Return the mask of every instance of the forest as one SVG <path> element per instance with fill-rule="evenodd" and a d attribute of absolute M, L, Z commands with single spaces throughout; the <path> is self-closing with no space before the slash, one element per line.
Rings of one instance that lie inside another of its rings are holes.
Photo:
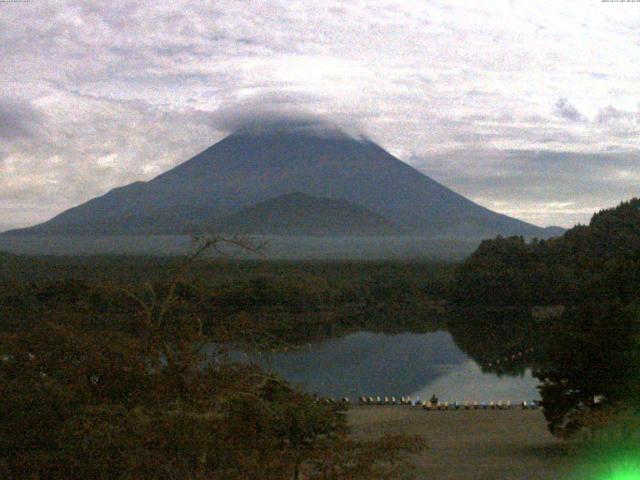
<path fill-rule="evenodd" d="M 521 237 L 499 238 L 484 241 L 474 253 L 456 269 L 447 292 L 450 304 L 463 311 L 484 308 L 507 311 L 541 312 L 541 307 L 551 314 L 532 316 L 529 323 L 539 350 L 532 365 L 539 381 L 545 415 L 551 432 L 565 438 L 586 430 L 614 425 L 617 417 L 624 431 L 631 431 L 629 418 L 637 418 L 640 398 L 640 209 L 640 198 L 594 214 L 589 225 L 578 225 L 555 239 L 526 241 Z M 468 332 L 478 331 L 478 323 L 468 318 L 456 325 Z"/>
<path fill-rule="evenodd" d="M 271 339 L 293 344 L 358 329 L 382 330 L 433 329 L 441 326 L 445 288 L 453 272 L 452 264 L 423 262 L 305 261 L 276 261 L 222 260 L 203 257 L 191 263 L 174 285 L 172 308 L 176 314 L 198 316 L 206 333 L 236 341 L 242 340 L 242 331 L 250 330 L 253 339 L 258 334 L 263 342 Z M 9 331 L 30 328 L 43 318 L 78 321 L 89 327 L 99 327 L 108 324 L 110 328 L 127 329 L 132 318 L 140 312 L 139 299 L 150 300 L 166 291 L 187 257 L 96 256 L 92 257 L 30 257 L 5 254 L 0 263 L 0 303 L 3 309 L 0 330 Z"/>

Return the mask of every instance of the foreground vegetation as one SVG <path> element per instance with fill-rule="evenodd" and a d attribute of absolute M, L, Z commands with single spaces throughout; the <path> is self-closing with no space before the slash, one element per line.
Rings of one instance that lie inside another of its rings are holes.
<path fill-rule="evenodd" d="M 0 369 L 0 470 L 2 478 L 21 479 L 182 479 L 385 478 L 405 453 L 419 451 L 423 444 L 421 439 L 390 435 L 376 441 L 353 441 L 348 438 L 343 406 L 322 403 L 308 395 L 292 390 L 286 383 L 251 366 L 220 362 L 200 369 L 196 350 L 202 339 L 191 323 L 171 322 L 163 326 L 148 323 L 135 337 L 108 330 L 90 332 L 68 325 L 42 322 L 27 334 L 4 335 L 0 343 L 3 353 Z"/>
<path fill-rule="evenodd" d="M 425 447 L 422 438 L 391 435 L 372 441 L 359 441 L 349 438 L 342 404 L 328 404 L 291 388 L 284 381 L 251 365 L 230 363 L 223 355 L 203 366 L 199 353 L 203 344 L 217 338 L 205 333 L 195 305 L 203 301 L 186 279 L 195 257 L 176 267 L 174 275 L 162 281 L 157 278 L 145 286 L 125 283 L 106 284 L 101 278 L 55 277 L 56 269 L 48 266 L 41 272 L 52 278 L 38 278 L 37 264 L 31 272 L 15 269 L 24 258 L 5 258 L 2 318 L 14 320 L 0 337 L 0 474 L 2 478 L 67 480 L 92 478 L 111 479 L 331 479 L 388 478 L 409 454 Z M 288 302 L 279 295 L 293 295 L 286 287 L 279 291 L 269 282 L 232 287 L 223 282 L 215 286 L 233 307 L 248 307 L 233 303 L 239 294 L 233 288 L 258 292 L 275 302 Z M 306 300 L 322 298 L 309 285 Z M 306 308 L 308 304 L 298 303 L 292 308 Z M 20 324 L 19 311 L 28 316 Z M 23 284 L 26 274 L 34 283 Z"/>

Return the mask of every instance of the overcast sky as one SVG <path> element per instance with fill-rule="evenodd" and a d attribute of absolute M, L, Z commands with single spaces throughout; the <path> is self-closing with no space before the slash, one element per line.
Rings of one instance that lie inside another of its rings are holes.
<path fill-rule="evenodd" d="M 569 225 L 588 221 L 593 211 L 640 194 L 640 3 L 604 3 L 600 0 L 506 1 L 281 1 L 134 1 L 82 2 L 34 0 L 0 4 L 0 227 L 31 225 L 122 184 L 149 179 L 187 159 L 223 137 L 230 127 L 229 116 L 270 109 L 318 114 L 363 131 L 396 156 L 449 187 L 490 208 L 541 225 Z"/>

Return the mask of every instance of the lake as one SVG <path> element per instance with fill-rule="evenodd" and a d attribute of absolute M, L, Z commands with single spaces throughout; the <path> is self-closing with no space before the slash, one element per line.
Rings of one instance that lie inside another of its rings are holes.
<path fill-rule="evenodd" d="M 260 365 L 267 370 L 276 372 L 289 381 L 310 393 L 337 398 L 346 397 L 354 399 L 362 395 L 371 396 L 418 396 L 422 399 L 429 399 L 435 393 L 441 401 L 471 401 L 486 402 L 504 400 L 515 402 L 536 400 L 540 398 L 536 388 L 537 382 L 528 370 L 521 376 L 511 377 L 482 372 L 478 364 L 461 350 L 448 332 L 387 334 L 362 331 L 342 337 L 324 340 L 282 353 L 244 353 L 243 357 Z"/>

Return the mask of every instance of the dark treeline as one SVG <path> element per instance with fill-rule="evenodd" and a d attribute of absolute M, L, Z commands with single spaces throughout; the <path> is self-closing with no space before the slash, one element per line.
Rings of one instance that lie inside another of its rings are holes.
<path fill-rule="evenodd" d="M 365 327 L 374 330 L 432 329 L 438 326 L 445 289 L 453 267 L 449 264 L 386 262 L 311 261 L 307 262 L 241 261 L 202 259 L 191 266 L 188 273 L 176 284 L 174 308 L 201 319 L 207 332 L 215 333 L 218 339 L 223 331 L 231 337 L 238 337 L 245 331 L 292 343 Z M 184 258 L 102 256 L 96 257 L 33 257 L 5 255 L 0 262 L 0 304 L 3 313 L 0 329 L 8 331 L 31 327 L 43 318 L 65 318 L 104 327 L 105 322 L 126 329 L 134 314 L 139 313 L 139 301 L 166 291 L 172 273 L 180 268 Z"/>
<path fill-rule="evenodd" d="M 640 394 L 640 199 L 635 199 L 594 215 L 589 225 L 574 227 L 558 238 L 526 242 L 520 237 L 500 238 L 484 241 L 473 255 L 458 267 L 448 293 L 453 305 L 462 310 L 489 308 L 527 312 L 529 326 L 519 328 L 526 333 L 522 342 L 534 343 L 538 353 L 532 363 L 534 374 L 540 381 L 545 414 L 551 431 L 559 435 L 569 435 L 620 415 L 625 411 L 638 411 Z M 488 344 L 501 345 L 522 335 L 502 330 L 494 322 L 484 323 L 470 316 L 458 322 L 458 329 L 463 337 L 469 338 L 480 333 Z"/>
<path fill-rule="evenodd" d="M 640 200 L 634 199 L 617 207 L 596 213 L 588 226 L 580 225 L 568 230 L 563 236 L 546 240 L 534 240 L 528 243 L 521 237 L 498 238 L 484 241 L 457 272 L 450 294 L 455 304 L 512 306 L 519 305 L 580 305 L 596 298 L 628 303 L 637 299 L 640 282 Z"/>

